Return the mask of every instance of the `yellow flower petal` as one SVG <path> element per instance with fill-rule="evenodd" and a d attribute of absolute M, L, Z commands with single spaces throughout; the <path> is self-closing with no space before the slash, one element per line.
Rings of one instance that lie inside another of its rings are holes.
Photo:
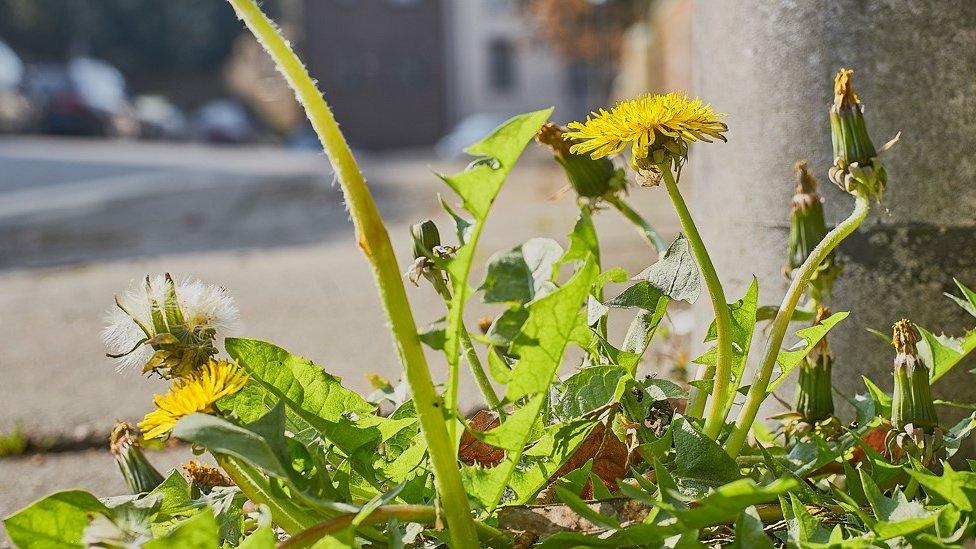
<path fill-rule="evenodd" d="M 176 380 L 165 395 L 158 395 L 154 397 L 155 410 L 147 414 L 139 425 L 146 439 L 158 438 L 168 434 L 182 417 L 197 412 L 213 412 L 213 406 L 220 398 L 237 392 L 247 383 L 247 375 L 234 363 L 223 360 L 211 360 L 201 369 L 187 376 Z"/>
<path fill-rule="evenodd" d="M 718 119 L 724 114 L 714 112 L 710 105 L 704 104 L 697 98 L 693 99 L 674 93 L 661 95 L 648 94 L 632 100 L 619 103 L 609 110 L 602 109 L 589 115 L 585 122 L 571 122 L 563 138 L 576 142 L 571 148 L 572 153 L 583 154 L 588 153 L 595 159 L 618 153 L 630 143 L 637 157 L 645 157 L 649 148 L 654 145 L 659 135 L 687 142 L 702 141 L 709 142 L 713 139 L 726 140 L 723 134 L 728 127 Z"/>

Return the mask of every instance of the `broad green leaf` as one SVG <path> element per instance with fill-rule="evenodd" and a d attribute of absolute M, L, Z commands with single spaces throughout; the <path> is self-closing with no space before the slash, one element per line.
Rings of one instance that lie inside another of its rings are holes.
<path fill-rule="evenodd" d="M 550 406 L 551 413 L 560 421 L 566 421 L 578 418 L 585 414 L 614 402 L 619 401 L 629 381 L 634 380 L 624 367 L 617 366 L 595 366 L 582 369 L 562 382 L 559 393 L 555 396 Z"/>
<path fill-rule="evenodd" d="M 456 250 L 454 257 L 447 261 L 445 267 L 450 277 L 453 293 L 447 317 L 446 337 L 444 350 L 448 363 L 447 390 L 445 394 L 445 407 L 450 415 L 457 412 L 456 389 L 458 382 L 460 359 L 460 341 L 464 308 L 472 292 L 468 282 L 476 249 L 491 206 L 496 198 L 506 178 L 527 145 L 552 113 L 552 108 L 516 116 L 505 122 L 485 138 L 466 149 L 468 153 L 481 159 L 474 162 L 464 171 L 450 176 L 441 176 L 445 183 L 453 189 L 462 200 L 464 208 L 473 216 L 473 223 L 467 231 L 467 241 Z"/>
<path fill-rule="evenodd" d="M 511 302 L 523 304 L 552 292 L 556 287 L 552 281 L 554 264 L 564 255 L 560 245 L 552 239 L 542 238 L 533 238 L 518 246 L 495 254 L 488 259 L 485 278 L 479 289 L 484 292 L 483 301 L 489 303 Z"/>
<path fill-rule="evenodd" d="M 354 392 L 342 386 L 340 378 L 330 374 L 307 359 L 293 355 L 281 348 L 266 342 L 249 339 L 228 338 L 225 342 L 226 351 L 257 381 L 268 391 L 282 401 L 288 408 L 348 455 L 365 446 L 382 438 L 379 426 L 385 419 L 374 416 L 375 406 Z M 366 417 L 356 422 L 356 415 Z"/>
<path fill-rule="evenodd" d="M 777 480 L 766 486 L 759 486 L 751 479 L 739 479 L 723 485 L 699 500 L 698 504 L 686 509 L 681 509 L 665 504 L 667 511 L 673 515 L 688 529 L 699 529 L 724 523 L 732 520 L 751 506 L 772 501 L 798 488 L 800 484 L 794 478 L 785 478 Z"/>
<path fill-rule="evenodd" d="M 926 510 L 918 501 L 908 501 L 899 488 L 895 490 L 892 498 L 884 496 L 871 476 L 864 469 L 859 470 L 861 484 L 870 507 L 878 521 L 870 527 L 881 540 L 885 540 L 903 536 L 925 529 L 934 524 L 937 517 L 936 513 Z"/>
<path fill-rule="evenodd" d="M 946 433 L 944 445 L 946 454 L 946 458 L 951 458 L 958 452 L 962 445 L 962 442 L 971 435 L 976 428 L 976 412 L 961 420 Z"/>
<path fill-rule="evenodd" d="M 740 478 L 739 467 L 723 448 L 702 433 L 685 418 L 675 417 L 674 444 L 676 455 L 680 457 L 675 462 L 675 475 L 686 487 L 696 490 L 706 486 L 716 487 Z"/>
<path fill-rule="evenodd" d="M 749 506 L 743 511 L 735 521 L 734 530 L 734 542 L 730 545 L 730 549 L 774 549 L 773 541 L 766 534 L 764 530 L 764 525 L 755 507 Z"/>
<path fill-rule="evenodd" d="M 731 321 L 732 350 L 731 379 L 725 399 L 726 405 L 726 415 L 731 408 L 734 395 L 741 383 L 746 360 L 748 356 L 756 323 L 758 295 L 758 279 L 754 277 L 742 299 L 728 305 L 730 311 Z M 717 357 L 717 349 L 714 347 L 693 361 L 696 363 L 715 366 Z M 717 329 L 713 320 L 704 340 L 706 343 L 717 339 Z"/>
<path fill-rule="evenodd" d="M 659 303 L 661 299 L 667 299 L 663 292 L 648 281 L 642 280 L 627 288 L 616 297 L 606 302 L 605 306 L 616 308 L 636 308 L 651 312 L 657 310 Z"/>
<path fill-rule="evenodd" d="M 173 470 L 163 482 L 148 494 L 148 497 L 159 497 L 160 505 L 158 510 L 160 514 L 167 516 L 171 516 L 183 510 L 188 506 L 192 504 L 191 487 L 179 471 Z"/>
<path fill-rule="evenodd" d="M 7 534 L 17 547 L 24 549 L 56 547 L 85 547 L 82 543 L 83 532 L 89 524 L 89 514 L 110 514 L 110 510 L 91 493 L 76 490 L 55 493 L 37 501 L 3 520 Z"/>
<path fill-rule="evenodd" d="M 774 370 L 772 380 L 767 388 L 767 394 L 774 391 L 800 363 L 819 341 L 838 323 L 849 316 L 849 312 L 838 312 L 825 319 L 819 324 L 798 330 L 795 334 L 802 339 L 799 343 L 789 350 L 781 350 L 777 357 L 778 368 Z"/>
<path fill-rule="evenodd" d="M 180 523 L 171 531 L 164 536 L 143 544 L 143 549 L 213 549 L 221 545 L 218 533 L 218 524 L 210 510 L 205 510 Z"/>
<path fill-rule="evenodd" d="M 287 463 L 283 462 L 280 452 L 274 448 L 273 444 L 257 433 L 244 427 L 235 425 L 222 418 L 205 414 L 196 413 L 182 418 L 173 429 L 173 435 L 181 440 L 202 446 L 215 453 L 227 454 L 244 460 L 261 469 L 267 473 L 286 480 L 291 478 L 291 470 Z"/>
<path fill-rule="evenodd" d="M 633 278 L 634 281 L 640 280 L 647 281 L 665 295 L 674 300 L 683 301 L 694 303 L 700 295 L 701 287 L 698 266 L 694 259 L 687 240 L 683 235 L 679 235 L 670 246 L 662 258 Z"/>

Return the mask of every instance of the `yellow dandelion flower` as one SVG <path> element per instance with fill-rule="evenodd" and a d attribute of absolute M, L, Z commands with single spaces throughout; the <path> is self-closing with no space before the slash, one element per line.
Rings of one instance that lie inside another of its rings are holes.
<path fill-rule="evenodd" d="M 674 154 L 685 150 L 688 143 L 699 141 L 710 142 L 714 139 L 727 140 L 723 134 L 727 129 L 727 125 L 719 120 L 724 114 L 714 112 L 710 105 L 704 104 L 699 98 L 691 99 L 675 92 L 662 95 L 647 94 L 632 100 L 620 102 L 609 110 L 602 109 L 589 115 L 585 122 L 571 122 L 567 127 L 571 130 L 564 134 L 564 139 L 576 141 L 570 151 L 580 154 L 588 153 L 595 159 L 618 153 L 631 143 L 634 161 L 648 157 L 651 150 L 662 149 Z"/>
<path fill-rule="evenodd" d="M 242 389 L 247 380 L 247 375 L 234 363 L 223 360 L 211 360 L 204 367 L 185 377 L 176 379 L 165 395 L 158 395 L 154 397 L 155 410 L 147 414 L 138 427 L 144 434 L 145 439 L 157 438 L 168 434 L 182 417 L 197 412 L 212 412 L 214 404 L 222 397 L 233 394 Z"/>

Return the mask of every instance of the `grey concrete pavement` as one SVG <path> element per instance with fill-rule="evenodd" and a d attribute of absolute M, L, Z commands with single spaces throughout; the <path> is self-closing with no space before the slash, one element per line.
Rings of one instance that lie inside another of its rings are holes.
<path fill-rule="evenodd" d="M 26 177 L 47 177 L 44 167 L 30 162 L 103 163 L 132 170 L 129 180 L 79 169 L 77 181 L 52 178 L 40 187 L 0 184 L 0 205 L 16 193 L 35 192 L 53 207 L 0 218 L 0 433 L 21 424 L 29 433 L 54 436 L 86 428 L 105 433 L 115 419 L 137 420 L 150 409 L 152 394 L 164 390 L 164 384 L 142 378 L 135 372 L 116 374 L 97 337 L 113 294 L 149 273 L 169 272 L 222 285 L 234 296 L 242 312 L 241 335 L 269 340 L 319 363 L 355 389 L 367 390 L 364 374 L 372 371 L 397 380 L 399 369 L 369 269 L 355 243 L 349 221 L 322 155 L 268 150 L 211 149 L 202 147 L 84 142 L 33 142 L 0 140 L 0 172 L 15 158 Z M 490 254 L 535 236 L 549 236 L 563 242 L 575 219 L 575 206 L 570 196 L 554 202 L 549 199 L 563 184 L 562 175 L 540 154 L 530 154 L 501 193 L 478 255 L 479 266 Z M 403 270 L 409 262 L 408 224 L 427 216 L 437 220 L 446 236 L 449 226 L 435 199 L 438 191 L 450 200 L 450 190 L 430 172 L 429 164 L 445 173 L 461 166 L 414 154 L 364 156 L 365 171 L 390 228 Z M 64 466 L 32 469 L 30 461 L 0 460 L 0 500 L 26 501 L 104 467 L 104 453 L 58 458 Z M 598 216 L 606 265 L 621 266 L 634 274 L 654 260 L 632 228 L 611 211 Z M 678 226 L 661 189 L 635 189 L 631 199 L 667 235 L 674 235 Z M 102 198 L 82 208 L 63 207 L 57 201 L 67 185 L 128 185 L 126 194 L 101 193 Z M 443 308 L 428 288 L 409 288 L 419 326 L 443 316 Z M 461 402 L 478 403 L 475 383 L 464 382 Z M 51 475 L 51 479 L 31 484 L 10 480 L 26 474 Z M 437 377 L 443 378 L 444 360 L 432 352 L 430 360 Z M 471 322 L 488 309 L 473 299 L 469 316 Z M 60 237 L 37 236 L 42 231 L 56 232 Z M 480 282 L 480 267 L 471 279 Z"/>

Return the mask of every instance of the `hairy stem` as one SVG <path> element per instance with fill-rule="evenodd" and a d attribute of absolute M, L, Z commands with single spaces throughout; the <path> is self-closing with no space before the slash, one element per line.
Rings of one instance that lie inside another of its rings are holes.
<path fill-rule="evenodd" d="M 459 470 L 454 442 L 448 435 L 445 420 L 420 341 L 389 235 L 352 153 L 328 105 L 300 60 L 254 0 L 228 0 L 239 16 L 271 56 L 301 103 L 335 171 L 355 227 L 359 245 L 369 262 L 394 335 L 398 354 L 413 396 L 421 426 L 427 441 L 437 489 L 452 541 L 456 547 L 477 547 L 475 526 Z"/>
<path fill-rule="evenodd" d="M 704 430 L 705 435 L 713 439 L 717 438 L 724 424 L 725 397 L 730 383 L 732 346 L 731 317 L 724 290 L 704 243 L 684 200 L 681 195 L 669 164 L 660 165 L 664 183 L 680 221 L 684 233 L 688 240 L 700 269 L 710 296 L 714 312 L 717 338 L 717 352 L 715 369 L 707 368 L 703 370 L 703 380 L 714 378 L 711 403 Z M 686 412 L 689 417 L 702 417 L 708 393 L 695 387 Z"/>
<path fill-rule="evenodd" d="M 667 245 L 658 232 L 636 211 L 621 197 L 616 195 L 609 195 L 603 199 L 613 206 L 628 220 L 633 224 L 644 239 L 658 254 L 662 254 L 667 250 Z"/>
<path fill-rule="evenodd" d="M 477 353 L 466 327 L 462 321 L 460 332 L 460 346 L 485 400 L 490 409 L 496 412 L 503 420 L 506 415 L 497 394 Z M 430 279 L 432 284 L 447 306 L 451 306 L 452 294 L 447 284 L 436 272 Z"/>
<path fill-rule="evenodd" d="M 767 387 L 793 313 L 812 275 L 828 255 L 863 222 L 869 212 L 869 199 L 861 193 L 855 193 L 855 206 L 851 215 L 829 232 L 810 254 L 798 270 L 794 272 L 792 281 L 771 325 L 764 352 L 763 360 L 748 393 L 746 401 L 737 419 L 735 427 L 725 445 L 727 451 L 733 458 L 738 455 L 758 413 L 760 406 L 767 396 Z"/>

